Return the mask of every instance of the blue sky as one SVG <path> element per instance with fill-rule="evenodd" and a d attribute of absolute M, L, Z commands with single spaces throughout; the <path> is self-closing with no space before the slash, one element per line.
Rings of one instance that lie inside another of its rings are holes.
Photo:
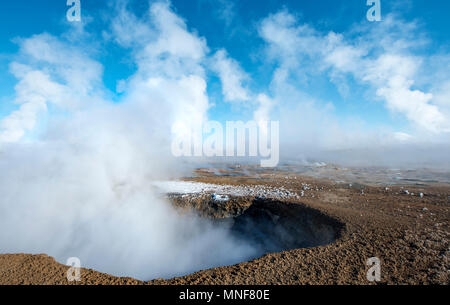
<path fill-rule="evenodd" d="M 385 137 L 386 133 L 399 136 L 403 140 L 430 134 L 441 142 L 448 139 L 450 106 L 447 102 L 449 84 L 448 65 L 450 21 L 448 17 L 449 1 L 397 1 L 381 0 L 382 22 L 370 22 L 366 20 L 367 5 L 364 0 L 292 0 L 233 1 L 229 0 L 172 0 L 167 8 L 185 23 L 185 30 L 204 42 L 205 49 L 199 64 L 203 70 L 201 74 L 207 85 L 208 106 L 206 112 L 209 118 L 219 120 L 249 120 L 255 117 L 255 113 L 265 113 L 265 118 L 278 120 L 287 127 L 286 135 L 313 131 L 318 134 L 324 125 L 333 130 L 338 129 L 341 141 L 360 142 L 360 138 Z M 121 45 L 119 34 L 111 29 L 118 18 L 119 10 L 115 4 L 123 2 L 127 12 L 151 28 L 152 21 L 148 14 L 149 8 L 155 1 L 111 1 L 81 0 L 83 32 L 79 39 L 67 38 L 80 27 L 66 20 L 66 0 L 25 1 L 2 1 L 0 7 L 0 118 L 5 118 L 27 101 L 13 103 L 18 93 L 13 87 L 20 82 L 20 77 L 11 73 L 11 63 L 23 63 L 43 71 L 54 69 L 39 62 L 29 62 L 29 54 L 23 51 L 23 41 L 44 32 L 65 42 L 66 48 L 89 49 L 89 58 L 102 65 L 101 84 L 96 83 L 97 89 L 112 102 L 119 102 L 134 94 L 117 90 L 118 81 L 128 81 L 138 75 L 138 55 L 140 41 Z M 227 76 L 235 80 L 229 90 L 247 92 L 234 99 L 227 100 L 223 81 Z M 392 88 L 395 77 L 379 79 L 380 73 L 391 73 L 392 69 L 405 82 Z M 287 32 L 284 43 L 277 41 L 276 33 L 262 33 L 274 29 Z M 223 65 L 214 66 L 219 50 L 224 50 Z M 410 63 L 418 64 L 413 71 L 399 71 L 400 67 Z M 374 65 L 388 62 L 387 71 L 374 71 Z M 261 94 L 271 99 L 270 107 L 257 101 Z M 291 126 L 303 120 L 308 127 L 297 130 Z M 283 115 L 298 112 L 298 122 Z M 417 97 L 416 106 L 406 106 L 412 96 Z M 338 43 L 331 42 L 332 33 L 341 36 Z M 122 33 L 138 31 L 130 24 Z M 275 81 L 275 75 L 287 74 L 282 80 Z M 47 102 L 48 109 L 54 109 L 54 103 Z M 37 124 L 45 119 L 37 115 Z M 344 59 L 341 50 L 350 57 Z M 352 63 L 352 53 L 358 57 Z M 229 63 L 237 69 L 227 69 Z M 53 80 L 59 76 L 49 75 Z M 331 48 L 329 52 L 322 48 Z"/>

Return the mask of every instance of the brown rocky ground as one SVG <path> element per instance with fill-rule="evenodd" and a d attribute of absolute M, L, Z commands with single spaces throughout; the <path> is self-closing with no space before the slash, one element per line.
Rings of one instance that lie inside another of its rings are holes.
<path fill-rule="evenodd" d="M 197 177 L 190 180 L 210 183 L 240 185 L 246 184 L 267 185 L 286 188 L 299 194 L 307 183 L 309 187 L 304 196 L 289 200 L 292 204 L 296 204 L 319 211 L 344 225 L 337 240 L 328 245 L 267 254 L 257 259 L 232 266 L 222 267 L 197 272 L 187 276 L 167 280 L 159 279 L 144 283 L 130 278 L 119 278 L 87 269 L 82 269 L 82 281 L 76 284 L 256 284 L 370 284 L 366 278 L 367 267 L 366 262 L 369 257 L 377 257 L 381 259 L 381 284 L 449 284 L 450 220 L 450 186 L 441 184 L 390 186 L 350 184 L 292 174 L 278 173 L 263 174 L 256 177 L 248 176 L 218 176 L 198 170 Z M 0 254 L 0 284 L 69 284 L 66 278 L 67 266 L 58 263 L 48 255 Z M 226 212 L 236 213 L 246 209 L 251 203 L 251 197 L 244 200 L 231 200 Z M 201 211 L 201 200 L 191 205 Z M 418 196 L 422 192 L 424 196 Z"/>

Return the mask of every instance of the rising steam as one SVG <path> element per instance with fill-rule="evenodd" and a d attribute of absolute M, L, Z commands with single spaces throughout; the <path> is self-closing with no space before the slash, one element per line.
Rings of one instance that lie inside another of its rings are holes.
<path fill-rule="evenodd" d="M 194 215 L 181 215 L 167 202 L 152 193 L 151 184 L 154 179 L 172 178 L 181 172 L 180 167 L 170 156 L 170 127 L 174 122 L 189 123 L 201 121 L 206 115 L 208 104 L 203 68 L 199 63 L 205 55 L 206 46 L 203 40 L 188 32 L 183 21 L 171 11 L 167 3 L 157 2 L 150 7 L 151 21 L 139 21 L 120 4 L 116 8 L 117 17 L 111 27 L 111 42 L 132 47 L 137 69 L 134 75 L 120 83 L 124 92 L 120 101 L 116 104 L 108 99 L 109 94 L 101 84 L 103 67 L 91 57 L 90 37 L 81 27 L 62 38 L 41 34 L 19 41 L 20 51 L 15 62 L 11 63 L 11 71 L 19 80 L 16 90 L 16 102 L 21 106 L 1 122 L 0 137 L 0 244 L 2 253 L 47 253 L 63 263 L 70 257 L 79 257 L 82 265 L 115 275 L 130 276 L 146 280 L 159 277 L 170 277 L 216 266 L 237 263 L 255 255 L 255 250 L 230 236 L 228 228 L 215 225 Z"/>

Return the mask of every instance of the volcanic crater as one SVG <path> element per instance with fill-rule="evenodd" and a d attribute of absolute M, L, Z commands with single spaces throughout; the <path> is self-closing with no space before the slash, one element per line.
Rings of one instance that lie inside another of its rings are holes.
<path fill-rule="evenodd" d="M 305 205 L 267 198 L 231 197 L 225 199 L 216 199 L 214 194 L 206 194 L 200 197 L 183 194 L 169 194 L 169 198 L 176 208 L 186 212 L 193 211 L 202 217 L 211 219 L 216 225 L 226 225 L 234 237 L 257 248 L 260 255 L 299 248 L 307 248 L 326 245 L 331 243 L 340 237 L 344 224 L 333 218 Z"/>

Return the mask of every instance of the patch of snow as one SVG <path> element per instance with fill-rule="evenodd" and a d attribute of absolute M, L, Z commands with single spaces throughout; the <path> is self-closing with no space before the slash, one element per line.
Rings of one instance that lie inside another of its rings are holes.
<path fill-rule="evenodd" d="M 200 195 L 211 194 L 217 198 L 216 200 L 228 200 L 230 196 L 240 197 L 245 196 L 250 196 L 268 198 L 297 198 L 297 193 L 287 190 L 283 187 L 279 188 L 269 187 L 262 185 L 240 185 L 236 186 L 230 185 L 220 185 L 197 182 L 183 181 L 157 181 L 152 183 L 152 185 L 159 194 L 187 194 L 191 195 L 196 194 Z"/>
<path fill-rule="evenodd" d="M 228 201 L 230 199 L 228 195 L 225 195 L 213 194 L 212 197 L 214 200 L 219 201 Z"/>

